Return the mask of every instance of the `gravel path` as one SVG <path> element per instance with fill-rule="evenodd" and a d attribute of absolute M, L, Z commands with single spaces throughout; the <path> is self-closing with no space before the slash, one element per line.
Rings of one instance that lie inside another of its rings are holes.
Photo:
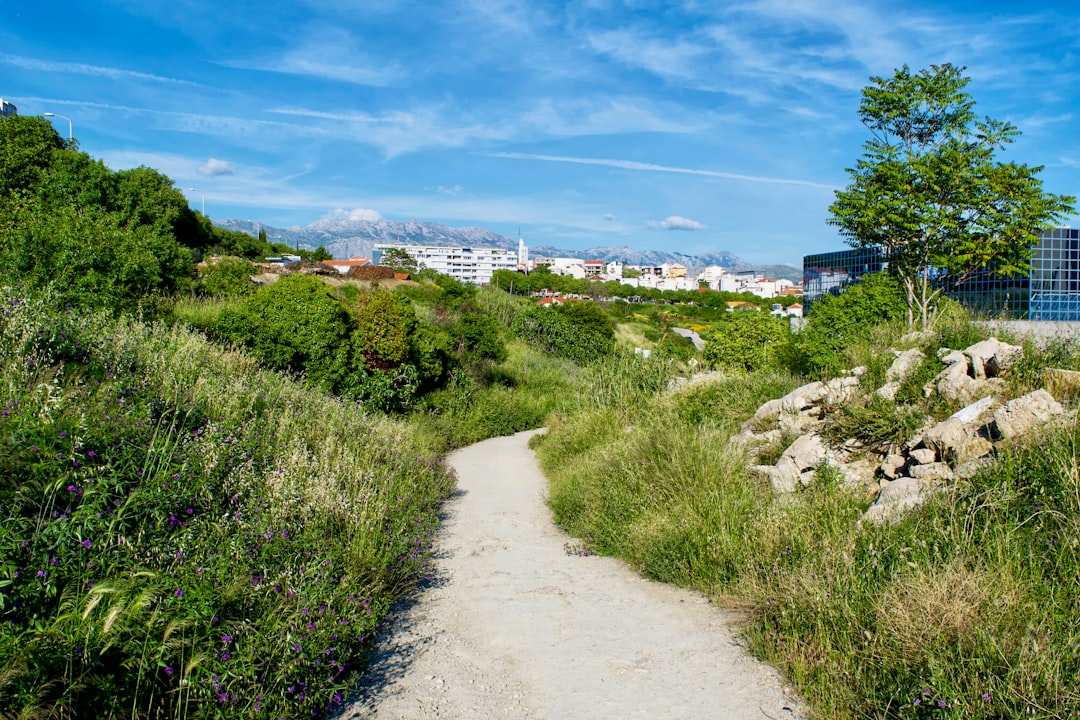
<path fill-rule="evenodd" d="M 547 485 L 527 444 L 532 432 L 482 442 L 456 452 L 449 458 L 459 475 L 457 494 L 448 503 L 436 550 L 437 579 L 393 615 L 366 684 L 340 718 L 405 719 L 628 719 L 671 720 L 715 718 L 788 720 L 805 716 L 773 669 L 750 658 L 737 642 L 731 616 L 715 608 L 696 593 L 644 580 L 613 558 L 569 556 L 563 548 L 568 539 L 553 524 L 544 500 Z"/>

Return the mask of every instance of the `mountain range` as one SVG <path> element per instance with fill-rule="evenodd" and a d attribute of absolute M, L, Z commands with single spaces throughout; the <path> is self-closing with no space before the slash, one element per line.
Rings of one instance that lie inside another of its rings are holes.
<path fill-rule="evenodd" d="M 402 243 L 414 245 L 436 245 L 492 247 L 516 250 L 518 241 L 480 227 L 452 228 L 438 223 L 410 221 L 323 219 L 306 226 L 276 228 L 256 221 L 231 219 L 214 222 L 220 227 L 257 236 L 261 229 L 271 243 L 283 243 L 298 249 L 314 249 L 322 245 L 334 258 L 347 258 L 358 255 L 370 257 L 376 243 Z M 530 257 L 574 257 L 607 261 L 620 260 L 629 265 L 660 265 L 664 263 L 680 263 L 692 269 L 699 269 L 712 264 L 732 270 L 762 269 L 768 276 L 801 280 L 801 269 L 786 265 L 750 266 L 733 254 L 725 251 L 692 255 L 676 252 L 652 250 L 638 250 L 623 246 L 601 246 L 578 251 L 545 246 L 529 246 Z"/>

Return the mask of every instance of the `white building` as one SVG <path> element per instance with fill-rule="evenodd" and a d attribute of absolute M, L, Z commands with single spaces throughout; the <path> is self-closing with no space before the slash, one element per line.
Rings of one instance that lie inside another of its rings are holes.
<path fill-rule="evenodd" d="M 0 117 L 8 117 L 17 115 L 17 107 L 1 98 L 0 99 Z"/>
<path fill-rule="evenodd" d="M 461 281 L 479 285 L 488 285 L 495 270 L 516 270 L 524 245 L 523 241 L 519 241 L 519 247 L 517 251 L 498 248 L 480 248 L 406 245 L 394 243 L 376 244 L 373 259 L 377 264 L 381 257 L 382 251 L 391 248 L 397 248 L 405 252 L 416 261 L 419 268 L 428 268 Z"/>

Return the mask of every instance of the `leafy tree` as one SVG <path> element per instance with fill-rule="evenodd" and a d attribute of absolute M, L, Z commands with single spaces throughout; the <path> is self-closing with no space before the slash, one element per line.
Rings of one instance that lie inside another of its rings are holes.
<path fill-rule="evenodd" d="M 212 236 L 206 234 L 195 213 L 189 206 L 187 199 L 174 185 L 173 181 L 158 171 L 148 167 L 143 166 L 115 173 L 116 193 L 111 208 L 120 215 L 127 226 L 153 226 L 157 231 L 170 233 L 184 246 L 195 249 L 204 249 L 212 243 Z"/>
<path fill-rule="evenodd" d="M 272 254 L 272 249 L 269 244 L 245 232 L 232 230 L 212 225 L 210 232 L 212 237 L 210 250 L 221 255 L 237 256 L 252 260 L 261 259 L 266 256 Z"/>
<path fill-rule="evenodd" d="M 380 259 L 379 264 L 384 266 L 391 267 L 397 272 L 406 273 L 415 273 L 418 269 L 417 261 L 404 250 L 400 248 L 392 247 L 383 250 Z"/>
<path fill-rule="evenodd" d="M 962 69 L 947 64 L 913 73 L 905 65 L 890 78 L 874 77 L 864 90 L 859 115 L 871 135 L 855 168 L 847 169 L 851 181 L 830 206 L 831 220 L 854 247 L 877 249 L 884 253 L 905 287 L 909 327 L 919 318 L 924 329 L 933 322 L 940 292 L 992 264 L 996 272 L 1007 274 L 1028 271 L 1031 246 L 1040 231 L 1071 214 L 1073 197 L 1045 193 L 1037 176 L 1042 168 L 996 161 L 995 153 L 1020 135 L 1012 124 L 987 118 L 978 120 Z"/>
<path fill-rule="evenodd" d="M 515 334 L 529 344 L 545 352 L 583 364 L 591 363 L 611 353 L 613 346 L 611 340 L 600 333 L 591 331 L 586 327 L 578 325 L 569 317 L 546 308 L 534 306 L 528 310 L 518 313 L 513 322 L 512 328 Z"/>
<path fill-rule="evenodd" d="M 192 267 L 190 255 L 173 237 L 146 226 L 132 228 L 121 225 L 119 218 L 98 206 L 47 208 L 37 206 L 18 213 L 14 223 L 0 237 L 0 274 L 31 287 L 53 286 L 62 298 L 71 303 L 123 312 L 147 307 L 147 301 L 159 295 L 186 291 L 190 286 Z"/>
<path fill-rule="evenodd" d="M 477 311 L 467 311 L 452 326 L 451 333 L 455 341 L 458 358 L 462 365 L 476 366 L 485 361 L 500 362 L 508 356 L 501 336 L 500 327 L 495 319 L 489 314 Z"/>
<path fill-rule="evenodd" d="M 63 149 L 66 145 L 50 122 L 39 117 L 12 116 L 0 119 L 0 187 L 0 202 L 5 202 L 17 192 L 35 188 L 46 170 L 53 163 L 54 151 Z"/>
<path fill-rule="evenodd" d="M 314 262 L 320 262 L 324 260 L 332 260 L 333 256 L 328 252 L 325 246 L 318 246 L 315 250 L 310 253 L 310 260 Z"/>
<path fill-rule="evenodd" d="M 704 359 L 712 366 L 733 369 L 752 370 L 765 367 L 774 362 L 791 336 L 786 322 L 763 312 L 749 311 L 728 313 L 715 329 L 705 335 Z"/>

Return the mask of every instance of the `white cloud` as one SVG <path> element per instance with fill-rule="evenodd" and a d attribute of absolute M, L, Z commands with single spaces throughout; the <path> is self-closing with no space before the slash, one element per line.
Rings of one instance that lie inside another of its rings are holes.
<path fill-rule="evenodd" d="M 654 229 L 659 228 L 666 230 L 699 231 L 705 229 L 705 225 L 699 222 L 677 215 L 672 215 L 659 222 L 655 221 L 647 221 L 645 226 Z"/>
<path fill-rule="evenodd" d="M 464 190 L 462 186 L 458 184 L 452 187 L 438 186 L 437 191 L 438 193 L 452 196 L 456 196 L 461 194 Z"/>
<path fill-rule="evenodd" d="M 236 172 L 226 161 L 215 158 L 209 158 L 207 162 L 198 168 L 198 172 L 205 176 L 217 176 L 232 175 Z"/>
<path fill-rule="evenodd" d="M 618 216 L 612 213 L 604 213 L 603 218 L 610 222 L 616 222 L 620 219 Z"/>
<path fill-rule="evenodd" d="M 327 220 L 356 222 L 359 221 L 378 222 L 384 220 L 383 216 L 377 210 L 362 208 L 358 208 L 351 210 L 345 210 L 341 208 L 337 208 L 323 218 Z"/>

